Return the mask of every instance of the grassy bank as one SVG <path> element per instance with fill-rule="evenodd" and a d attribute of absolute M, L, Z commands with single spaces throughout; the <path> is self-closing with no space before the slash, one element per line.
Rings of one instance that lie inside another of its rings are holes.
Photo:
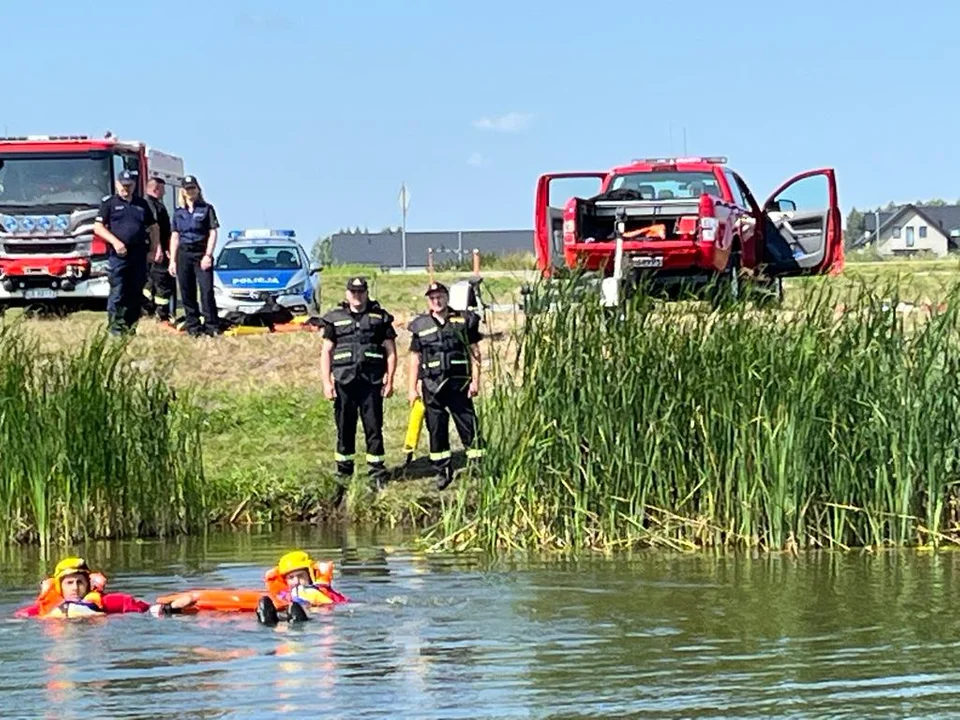
<path fill-rule="evenodd" d="M 528 319 L 521 333 L 519 364 L 500 367 L 493 394 L 484 405 L 484 423 L 492 444 L 481 481 L 461 492 L 431 537 L 442 547 L 505 547 L 742 546 L 772 549 L 960 542 L 957 483 L 960 479 L 960 303 L 956 288 L 938 299 L 946 308 L 932 314 L 904 312 L 896 285 L 857 284 L 814 284 L 790 311 L 762 312 L 738 306 L 714 314 L 696 306 L 657 307 L 638 298 L 620 318 L 591 305 Z"/>
<path fill-rule="evenodd" d="M 199 417 L 161 380 L 144 375 L 124 360 L 123 348 L 99 333 L 77 349 L 43 351 L 15 325 L 0 329 L 0 519 L 3 541 L 66 541 L 88 537 L 125 537 L 194 531 L 206 525 L 209 502 L 201 465 Z"/>
<path fill-rule="evenodd" d="M 457 481 L 470 492 L 460 499 L 452 489 L 441 496 L 434 490 L 425 461 L 427 435 L 422 436 L 418 461 L 409 472 L 397 472 L 394 481 L 380 494 L 371 493 L 360 476 L 340 506 L 334 506 L 333 458 L 335 438 L 331 404 L 322 397 L 319 369 L 319 337 L 312 333 L 195 340 L 163 332 L 154 322 L 144 320 L 134 338 L 123 348 L 120 369 L 133 368 L 142 382 L 166 381 L 182 398 L 188 394 L 202 412 L 203 469 L 202 490 L 207 506 L 206 516 L 216 522 L 241 524 L 293 519 L 323 521 L 331 518 L 428 526 L 442 518 L 444 504 L 454 506 L 430 537 L 437 542 L 447 533 L 467 528 L 443 546 L 493 543 L 512 526 L 485 510 L 482 517 L 494 517 L 486 529 L 471 524 L 477 516 L 473 508 L 494 502 L 484 496 L 484 486 Z M 621 358 L 607 349 L 598 353 L 593 344 L 579 348 L 561 343 L 556 348 L 546 345 L 532 355 L 540 358 L 537 373 L 527 364 L 528 385 L 519 396 L 507 398 L 502 381 L 517 377 L 511 363 L 520 344 L 527 349 L 538 332 L 543 340 L 562 337 L 565 326 L 524 325 L 523 315 L 506 309 L 489 315 L 495 339 L 482 343 L 485 361 L 484 394 L 480 406 L 494 441 L 489 466 L 492 477 L 521 477 L 506 464 L 511 452 L 520 452 L 516 465 L 527 470 L 530 499 L 514 490 L 505 490 L 517 505 L 516 513 L 529 513 L 532 519 L 517 543 L 555 545 L 556 530 L 535 535 L 529 532 L 550 508 L 568 508 L 569 500 L 558 491 L 561 475 L 561 462 L 580 426 L 567 424 L 557 436 L 546 433 L 537 436 L 539 444 L 520 449 L 517 438 L 530 438 L 530 430 L 544 422 L 582 422 L 591 433 L 591 469 L 598 484 L 612 481 L 601 474 L 606 450 L 614 451 L 619 446 L 589 423 L 602 418 L 577 418 L 575 403 L 555 418 L 534 403 L 538 391 L 570 354 L 572 372 L 603 371 L 604 390 L 620 388 L 598 406 L 603 413 L 621 413 L 624 426 L 615 425 L 621 439 L 637 422 L 632 403 L 615 404 L 629 388 L 662 386 L 644 366 L 647 360 L 656 360 L 662 369 L 670 369 L 672 355 L 657 356 L 654 339 L 669 340 L 683 349 L 682 361 L 698 364 L 697 353 L 705 352 L 713 368 L 765 366 L 762 353 L 780 352 L 794 342 L 814 343 L 832 310 L 825 299 L 807 335 L 799 334 L 805 315 L 793 316 L 792 332 L 744 350 L 740 334 L 761 333 L 765 323 L 785 316 L 772 312 L 758 319 L 729 315 L 704 337 L 702 348 L 690 337 L 683 346 L 679 335 L 651 335 L 647 332 L 668 333 L 669 328 L 650 329 L 657 317 L 672 318 L 670 306 L 655 313 L 635 310 L 638 328 L 593 339 L 613 344 L 614 352 L 628 352 L 637 342 L 651 355 Z M 861 282 L 877 288 L 876 296 L 898 294 L 906 300 L 936 304 L 945 301 L 958 276 L 956 261 L 930 263 L 858 263 L 839 278 L 789 281 L 786 292 L 787 309 L 807 308 L 818 293 L 829 289 L 837 303 L 855 305 Z M 324 272 L 324 309 L 342 299 L 343 286 L 349 276 L 362 273 L 371 278 L 372 296 L 379 299 L 398 317 L 400 361 L 396 396 L 386 402 L 386 441 L 389 466 L 399 466 L 408 410 L 405 395 L 405 362 L 409 340 L 405 322 L 424 308 L 425 274 L 386 272 L 367 267 L 328 267 Z M 648 407 L 645 413 L 672 409 L 648 431 L 662 434 L 660 455 L 678 463 L 684 457 L 678 442 L 689 434 L 683 430 L 695 418 L 696 399 L 701 389 L 685 375 L 678 384 L 671 376 L 670 384 L 662 387 L 659 403 L 667 403 L 676 384 L 677 392 L 669 404 Z M 79 313 L 63 319 L 29 320 L 23 324 L 23 334 L 42 351 L 56 355 L 96 336 L 104 321 L 101 313 Z M 520 285 L 529 279 L 529 272 L 491 272 L 483 282 L 492 300 L 505 305 L 518 301 Z M 702 543 L 706 541 L 670 526 L 658 535 L 654 521 L 655 511 L 647 510 L 647 515 L 635 515 L 643 525 L 629 540 Z M 734 445 L 756 437 L 745 430 L 729 430 L 731 422 L 743 423 L 749 396 L 733 395 L 738 413 L 725 426 L 716 413 L 707 414 L 712 439 L 722 427 L 731 434 L 724 446 L 730 454 Z M 600 525 L 585 526 L 582 535 L 570 534 L 570 542 L 599 545 L 626 541 L 625 531 L 604 528 L 621 521 L 612 514 Z M 700 443 L 697 456 L 682 467 L 691 472 L 702 464 L 700 480 L 716 471 L 714 463 L 733 463 L 729 455 L 716 455 L 717 445 Z M 624 491 L 633 454 L 651 446 L 626 444 L 614 460 L 613 485 L 602 486 Z M 690 518 L 698 517 L 681 495 L 673 506 L 658 498 L 665 510 L 678 510 L 677 528 L 691 528 Z M 891 412 L 889 387 L 877 399 L 869 398 L 865 387 L 858 397 L 885 412 Z M 782 435 L 794 426 L 769 414 L 767 422 Z M 768 399 L 796 400 L 781 384 Z M 784 460 L 798 470 L 806 467 L 803 460 L 784 451 Z M 557 403 L 565 396 L 559 389 L 546 394 L 547 401 Z M 437 278 L 449 283 L 464 273 L 442 272 Z M 574 324 L 590 317 L 573 312 L 564 321 Z M 730 375 L 717 369 L 712 376 L 720 385 Z M 734 542 L 735 534 L 726 534 L 708 542 Z M 103 444 L 85 440 L 83 446 L 98 452 Z M 876 353 L 871 344 L 865 351 L 854 343 L 850 352 Z M 850 343 L 863 342 L 848 329 L 846 337 Z M 741 458 L 731 467 L 754 468 Z M 739 527 L 736 532 L 748 538 L 751 528 Z M 897 337 L 888 334 L 887 349 L 893 348 Z M 724 397 L 708 395 L 713 408 Z M 533 493 L 534 482 L 543 484 L 541 492 Z M 358 451 L 363 452 L 362 434 L 358 433 Z M 586 504 L 584 512 L 599 512 L 594 506 Z M 857 515 L 859 510 L 847 510 L 848 517 Z M 517 401 L 515 410 L 505 405 Z M 901 456 L 891 450 L 886 457 Z M 857 436 L 867 443 L 860 429 Z M 617 513 L 627 512 L 618 504 Z M 604 370 L 616 366 L 614 374 Z M 950 525 L 941 520 L 941 529 Z"/>

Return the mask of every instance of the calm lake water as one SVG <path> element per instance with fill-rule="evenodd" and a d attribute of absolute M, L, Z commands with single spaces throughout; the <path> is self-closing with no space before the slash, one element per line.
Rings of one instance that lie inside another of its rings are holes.
<path fill-rule="evenodd" d="M 16 607 L 32 600 L 43 572 L 35 549 L 0 550 L 0 718 L 178 717 L 483 718 L 582 717 L 712 718 L 943 717 L 960 716 L 960 554 L 821 554 L 795 558 L 683 556 L 650 551 L 619 559 L 516 560 L 420 555 L 402 548 L 403 536 L 296 528 L 279 533 L 213 535 L 180 543 L 103 543 L 81 549 L 108 574 L 110 588 L 153 600 L 159 594 L 192 587 L 259 587 L 263 572 L 286 550 L 301 546 L 337 561 L 337 587 L 355 600 L 296 628 L 258 626 L 253 616 L 197 615 L 160 619 L 145 615 L 114 616 L 102 621 L 40 622 L 7 619 Z"/>

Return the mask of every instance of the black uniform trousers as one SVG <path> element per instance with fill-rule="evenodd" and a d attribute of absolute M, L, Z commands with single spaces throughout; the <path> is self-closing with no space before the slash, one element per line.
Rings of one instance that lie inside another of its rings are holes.
<path fill-rule="evenodd" d="M 381 384 L 374 384 L 360 378 L 356 378 L 347 384 L 335 383 L 334 411 L 337 430 L 337 443 L 336 460 L 337 474 L 343 477 L 353 476 L 354 468 L 354 457 L 356 449 L 356 432 L 358 419 L 360 420 L 364 431 L 366 445 L 366 458 L 370 476 L 376 479 L 381 478 L 385 475 L 385 453 L 383 435 L 383 401 Z"/>
<path fill-rule="evenodd" d="M 220 327 L 214 292 L 213 270 L 202 270 L 200 265 L 206 246 L 195 247 L 181 246 L 178 248 L 177 269 L 177 277 L 185 319 L 185 330 L 190 334 L 197 334 L 201 332 L 200 321 L 200 305 L 202 305 L 204 320 L 203 332 L 211 334 L 218 332 Z M 198 284 L 200 295 L 200 304 L 197 296 Z"/>
<path fill-rule="evenodd" d="M 153 262 L 149 263 L 148 279 L 144 294 L 147 299 L 147 310 L 149 314 L 155 314 L 161 320 L 171 320 L 175 315 L 176 311 L 177 295 L 176 288 L 177 280 L 169 274 L 169 261 L 165 258 L 161 263 Z"/>
<path fill-rule="evenodd" d="M 107 303 L 108 319 L 111 333 L 117 334 L 134 328 L 141 315 L 141 295 L 146 276 L 148 246 L 132 244 L 127 246 L 127 253 L 121 257 L 111 247 L 108 256 L 109 283 L 110 287 Z"/>
<path fill-rule="evenodd" d="M 467 456 L 468 460 L 476 460 L 483 454 L 479 444 L 480 438 L 476 413 L 473 401 L 468 395 L 469 379 L 456 378 L 448 380 L 440 384 L 426 380 L 422 381 L 422 396 L 425 408 L 425 418 L 429 436 L 430 458 L 433 466 L 440 475 L 450 466 L 451 457 L 449 431 L 449 423 L 451 416 Z"/>

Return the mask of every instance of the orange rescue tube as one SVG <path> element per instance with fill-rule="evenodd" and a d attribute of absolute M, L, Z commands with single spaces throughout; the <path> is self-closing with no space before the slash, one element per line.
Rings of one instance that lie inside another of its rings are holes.
<path fill-rule="evenodd" d="M 250 589 L 237 590 L 221 589 L 198 589 L 164 596 L 156 599 L 158 604 L 168 603 L 185 594 L 189 595 L 195 602 L 191 607 L 185 608 L 185 612 L 198 611 L 244 612 L 255 612 L 261 597 L 270 594 L 261 588 L 256 590 Z M 283 610 L 289 603 L 271 595 L 271 599 L 278 610 Z"/>

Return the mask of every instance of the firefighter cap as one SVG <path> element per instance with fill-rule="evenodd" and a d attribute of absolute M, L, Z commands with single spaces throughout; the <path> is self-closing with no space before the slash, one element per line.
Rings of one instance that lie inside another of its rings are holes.
<path fill-rule="evenodd" d="M 183 179 L 182 184 L 184 188 L 193 187 L 199 187 L 199 184 L 195 176 L 191 175 L 186 175 Z"/>
<path fill-rule="evenodd" d="M 345 289 L 355 291 L 366 291 L 368 287 L 367 279 L 361 276 L 351 278 L 348 282 Z"/>
<path fill-rule="evenodd" d="M 128 170 L 124 170 L 119 173 L 117 177 L 119 182 L 124 185 L 132 185 L 136 183 L 136 178 L 133 172 Z"/>
<path fill-rule="evenodd" d="M 437 292 L 441 292 L 445 294 L 449 294 L 448 288 L 444 284 L 437 282 L 432 282 L 428 287 L 425 293 L 425 296 L 428 296 L 433 293 Z"/>

